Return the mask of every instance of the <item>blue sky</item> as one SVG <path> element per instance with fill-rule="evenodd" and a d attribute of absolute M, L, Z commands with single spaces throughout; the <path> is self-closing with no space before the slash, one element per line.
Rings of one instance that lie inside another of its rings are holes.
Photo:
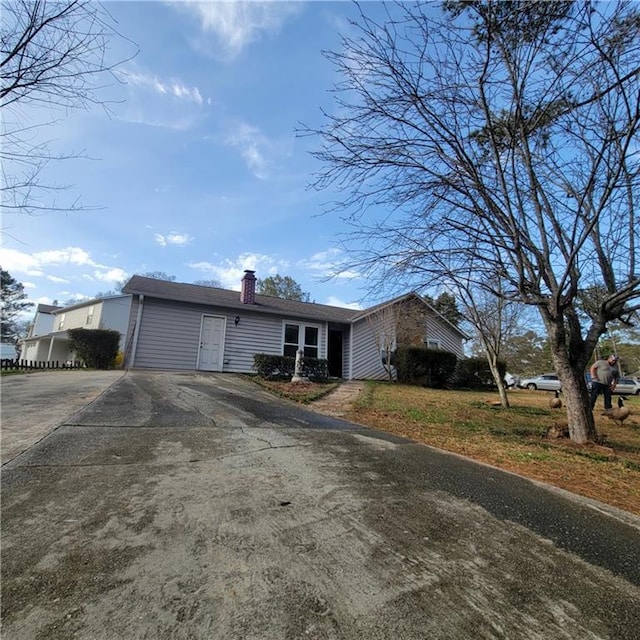
<path fill-rule="evenodd" d="M 79 197 L 85 206 L 100 208 L 76 213 L 49 213 L 37 216 L 4 213 L 0 265 L 23 283 L 31 301 L 46 303 L 93 296 L 138 272 L 163 271 L 184 283 L 213 278 L 226 288 L 239 289 L 243 269 L 254 269 L 259 279 L 276 274 L 292 276 L 318 303 L 357 307 L 378 301 L 366 297 L 366 283 L 355 273 L 324 281 L 343 257 L 337 248 L 341 224 L 335 214 L 321 215 L 322 205 L 337 195 L 307 189 L 313 173 L 322 167 L 309 154 L 321 141 L 295 136 L 301 122 L 313 126 L 322 123 L 321 108 L 333 109 L 330 90 L 337 77 L 321 50 L 339 49 L 339 34 L 348 31 L 348 19 L 357 9 L 349 2 L 237 3 L 108 2 L 106 6 L 118 25 L 119 32 L 139 46 L 139 54 L 119 69 L 123 83 L 107 87 L 101 95 L 116 101 L 109 116 L 101 109 L 60 114 L 37 113 L 42 119 L 61 118 L 43 132 L 55 150 L 65 153 L 84 151 L 92 159 L 74 159 L 48 165 L 46 176 L 51 183 L 74 185 L 57 198 L 70 201 Z M 125 42 L 118 42 L 114 55 L 132 52 Z"/>

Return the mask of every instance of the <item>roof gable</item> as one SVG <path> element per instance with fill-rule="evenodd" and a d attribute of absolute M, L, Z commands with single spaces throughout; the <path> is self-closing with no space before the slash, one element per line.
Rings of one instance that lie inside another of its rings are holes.
<path fill-rule="evenodd" d="M 128 298 L 128 294 L 119 294 L 107 296 L 87 300 L 64 307 L 54 307 L 52 313 L 57 314 L 64 313 L 85 307 L 92 306 L 112 300 Z"/>
<path fill-rule="evenodd" d="M 459 335 L 464 339 L 471 337 L 455 325 L 440 313 L 421 296 L 415 292 L 410 292 L 379 304 L 360 311 L 354 319 L 354 322 L 367 318 L 376 313 L 380 313 L 385 309 L 396 305 L 400 305 L 407 302 L 414 301 L 424 306 L 434 316 L 451 330 Z"/>
<path fill-rule="evenodd" d="M 59 306 L 54 305 L 38 304 L 36 309 L 36 313 L 39 313 L 50 314 L 62 308 Z"/>

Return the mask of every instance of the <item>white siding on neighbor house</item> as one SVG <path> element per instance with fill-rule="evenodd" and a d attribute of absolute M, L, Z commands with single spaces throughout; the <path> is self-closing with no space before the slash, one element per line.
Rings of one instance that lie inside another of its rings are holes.
<path fill-rule="evenodd" d="M 56 361 L 61 362 L 65 362 L 70 359 L 70 354 L 68 348 L 68 341 L 65 333 L 61 332 L 58 338 L 54 336 L 41 339 L 36 339 L 25 341 L 23 350 L 20 355 L 21 360 L 36 362 Z"/>
<path fill-rule="evenodd" d="M 54 323 L 54 316 L 50 313 L 37 312 L 36 315 L 35 320 L 30 332 L 30 336 L 45 335 L 52 332 Z"/>
<path fill-rule="evenodd" d="M 53 331 L 67 330 L 74 328 L 115 330 L 124 335 L 127 327 L 131 302 L 131 296 L 121 297 L 96 301 L 91 304 L 57 313 L 53 325 Z M 63 327 L 59 326 L 63 320 Z"/>
<path fill-rule="evenodd" d="M 95 328 L 115 330 L 121 334 L 120 343 L 120 350 L 124 350 L 125 338 L 129 319 L 129 315 L 131 304 L 131 296 L 104 300 L 99 306 L 99 313 L 94 314 L 99 316 L 97 320 L 97 325 L 86 328 Z M 94 317 L 94 325 L 96 321 Z"/>
<path fill-rule="evenodd" d="M 61 312 L 56 314 L 55 317 L 53 329 L 54 332 L 61 331 L 65 331 L 72 328 L 88 328 L 86 329 L 98 328 L 97 321 L 96 319 L 99 315 L 98 304 L 94 304 L 93 323 L 87 324 L 87 320 L 88 306 Z M 92 325 L 95 321 L 95 326 Z"/>
<path fill-rule="evenodd" d="M 20 359 L 30 361 L 45 361 L 47 357 L 48 347 L 48 342 L 46 345 L 40 341 L 31 341 L 27 342 L 25 341 L 23 349 L 20 355 Z"/>
<path fill-rule="evenodd" d="M 284 322 L 307 324 L 294 318 L 285 318 L 252 312 L 249 304 L 246 309 L 234 310 L 148 298 L 144 298 L 139 328 L 135 326 L 138 315 L 138 301 L 133 302 L 128 341 L 127 365 L 133 368 L 154 369 L 196 370 L 200 343 L 200 333 L 203 316 L 225 317 L 226 321 L 223 367 L 223 372 L 240 373 L 253 373 L 254 355 L 258 353 L 282 355 Z M 320 325 L 320 348 L 322 354 L 326 354 L 326 325 Z M 235 323 L 236 316 L 240 321 Z"/>

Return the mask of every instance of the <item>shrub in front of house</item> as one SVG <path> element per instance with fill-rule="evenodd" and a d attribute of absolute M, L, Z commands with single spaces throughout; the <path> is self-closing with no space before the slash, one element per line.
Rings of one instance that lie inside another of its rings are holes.
<path fill-rule="evenodd" d="M 407 346 L 409 347 L 398 347 L 393 360 L 397 371 L 398 382 L 405 384 L 417 385 L 435 388 L 444 388 L 452 379 L 456 370 L 457 356 L 451 352 L 421 347 Z"/>
<path fill-rule="evenodd" d="M 306 357 L 304 359 L 304 375 L 308 377 L 315 382 L 326 382 L 329 378 L 328 361 L 325 359 Z"/>
<path fill-rule="evenodd" d="M 108 369 L 112 367 L 117 357 L 120 339 L 120 333 L 114 330 L 98 329 L 90 329 L 77 328 L 68 330 L 69 340 L 69 349 L 75 354 L 78 359 L 82 360 L 86 367 L 96 369 Z"/>
<path fill-rule="evenodd" d="M 265 354 L 254 354 L 254 369 L 259 377 L 269 380 L 287 380 L 292 378 L 295 372 L 295 358 L 290 356 L 281 356 Z M 316 382 L 324 381 L 328 379 L 328 363 L 326 359 L 321 359 L 306 357 L 304 359 L 304 375 Z"/>
<path fill-rule="evenodd" d="M 458 362 L 453 382 L 455 387 L 479 390 L 496 390 L 496 385 L 486 358 L 466 358 Z M 506 363 L 499 360 L 498 365 L 499 374 L 503 379 L 506 372 Z"/>

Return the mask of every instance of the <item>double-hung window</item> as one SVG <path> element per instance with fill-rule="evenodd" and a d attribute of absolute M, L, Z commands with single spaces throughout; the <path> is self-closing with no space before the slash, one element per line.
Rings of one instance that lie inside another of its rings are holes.
<path fill-rule="evenodd" d="M 285 323 L 284 328 L 284 334 L 283 355 L 295 357 L 296 353 L 299 349 L 303 350 L 305 357 L 319 358 L 319 343 L 320 327 L 312 325 L 299 324 L 295 323 Z"/>

